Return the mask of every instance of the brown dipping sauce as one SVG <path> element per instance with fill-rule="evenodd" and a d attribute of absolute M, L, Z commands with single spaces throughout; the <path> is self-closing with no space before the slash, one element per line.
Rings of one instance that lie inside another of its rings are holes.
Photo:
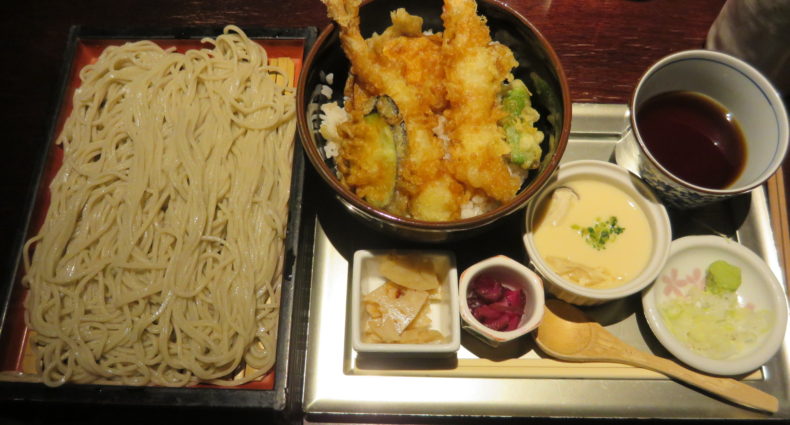
<path fill-rule="evenodd" d="M 722 189 L 731 185 L 742 174 L 747 154 L 744 136 L 739 124 L 723 106 L 708 97 L 698 93 L 687 91 L 673 91 L 654 96 L 643 103 L 636 114 L 636 120 L 640 135 L 647 148 L 656 160 L 667 170 L 684 181 L 700 186 L 713 189 Z"/>

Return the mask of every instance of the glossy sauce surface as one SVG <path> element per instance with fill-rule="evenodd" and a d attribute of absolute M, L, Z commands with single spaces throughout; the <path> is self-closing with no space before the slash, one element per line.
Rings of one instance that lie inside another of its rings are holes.
<path fill-rule="evenodd" d="M 737 121 L 722 105 L 704 95 L 687 91 L 674 91 L 657 95 L 647 100 L 637 111 L 636 118 L 639 133 L 648 150 L 663 167 L 680 179 L 698 186 L 715 189 L 724 189 L 733 184 L 743 171 L 747 153 L 744 136 Z"/>

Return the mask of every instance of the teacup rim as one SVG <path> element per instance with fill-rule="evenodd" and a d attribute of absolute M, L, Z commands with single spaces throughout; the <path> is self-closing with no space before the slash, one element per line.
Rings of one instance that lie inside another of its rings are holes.
<path fill-rule="evenodd" d="M 748 184 L 717 189 L 696 185 L 680 178 L 668 170 L 658 161 L 654 157 L 644 144 L 638 130 L 636 123 L 636 100 L 640 89 L 649 76 L 678 59 L 704 59 L 713 60 L 733 68 L 754 82 L 765 96 L 768 102 L 773 108 L 778 128 L 778 147 L 775 156 L 785 158 L 788 150 L 788 116 L 783 100 L 775 86 L 758 70 L 746 61 L 729 54 L 713 50 L 703 49 L 690 49 L 671 53 L 654 62 L 640 77 L 632 93 L 628 106 L 631 131 L 639 149 L 655 168 L 661 171 L 663 175 L 676 184 L 680 186 L 701 194 L 716 196 L 733 196 L 746 193 L 765 183 L 777 170 L 784 160 L 777 161 L 775 165 L 766 169 L 759 178 Z"/>

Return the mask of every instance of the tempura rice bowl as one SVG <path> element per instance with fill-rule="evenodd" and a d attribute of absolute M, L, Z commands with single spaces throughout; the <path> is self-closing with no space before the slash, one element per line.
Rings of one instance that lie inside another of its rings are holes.
<path fill-rule="evenodd" d="M 326 141 L 318 132 L 322 122 L 320 106 L 332 102 L 343 103 L 343 90 L 349 70 L 349 62 L 340 45 L 339 32 L 335 24 L 331 24 L 322 31 L 307 58 L 298 85 L 297 107 L 299 135 L 308 157 L 320 176 L 332 189 L 351 214 L 375 229 L 401 238 L 426 242 L 439 242 L 459 239 L 477 234 L 499 219 L 523 208 L 529 199 L 542 188 L 556 169 L 567 145 L 570 128 L 571 104 L 566 78 L 558 58 L 548 42 L 530 22 L 509 7 L 489 1 L 479 1 L 478 14 L 485 16 L 493 39 L 509 47 L 519 64 L 513 71 L 514 76 L 524 81 L 532 95 L 532 106 L 539 111 L 541 118 L 535 125 L 545 135 L 541 147 L 543 152 L 539 167 L 531 171 L 514 199 L 480 215 L 452 221 L 433 222 L 398 216 L 371 205 L 364 201 L 338 179 L 334 163 L 324 152 Z M 408 0 L 377 0 L 363 4 L 360 10 L 360 24 L 363 37 L 368 37 L 374 32 L 381 32 L 390 25 L 390 11 L 402 7 L 412 14 L 421 16 L 424 20 L 424 29 L 438 32 L 443 30 L 441 16 L 443 3 L 439 0 L 422 1 Z"/>

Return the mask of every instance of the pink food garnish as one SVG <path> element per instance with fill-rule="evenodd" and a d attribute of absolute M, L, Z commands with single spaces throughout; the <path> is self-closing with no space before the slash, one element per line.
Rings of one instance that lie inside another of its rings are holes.
<path fill-rule="evenodd" d="M 483 322 L 486 326 L 492 329 L 499 331 L 507 331 L 509 326 L 511 314 L 503 313 L 498 319 L 494 320 L 490 320 Z"/>
<path fill-rule="evenodd" d="M 501 283 L 490 275 L 483 275 L 478 277 L 472 282 L 471 289 L 483 302 L 494 302 L 498 300 L 502 297 L 504 289 Z"/>
<path fill-rule="evenodd" d="M 480 298 L 475 294 L 471 292 L 470 292 L 467 297 L 467 303 L 471 311 L 472 310 L 473 310 L 484 304 Z"/>
<path fill-rule="evenodd" d="M 497 310 L 493 308 L 489 305 L 484 304 L 479 306 L 472 311 L 474 317 L 483 323 L 499 320 L 501 318 L 505 315 L 504 312 Z"/>
<path fill-rule="evenodd" d="M 476 277 L 469 287 L 467 295 L 467 302 L 473 316 L 481 323 L 491 329 L 499 331 L 510 331 L 516 329 L 520 322 L 526 302 L 526 297 L 522 289 L 511 289 L 503 285 L 502 281 L 491 275 L 485 274 Z"/>
<path fill-rule="evenodd" d="M 523 291 L 519 289 L 517 290 L 505 289 L 504 294 L 499 300 L 489 305 L 494 309 L 506 312 L 519 313 L 523 312 L 525 304 L 525 297 Z"/>
<path fill-rule="evenodd" d="M 509 319 L 508 326 L 506 330 L 512 330 L 517 329 L 521 321 L 521 318 L 522 314 L 518 314 L 510 313 L 509 315 Z"/>

